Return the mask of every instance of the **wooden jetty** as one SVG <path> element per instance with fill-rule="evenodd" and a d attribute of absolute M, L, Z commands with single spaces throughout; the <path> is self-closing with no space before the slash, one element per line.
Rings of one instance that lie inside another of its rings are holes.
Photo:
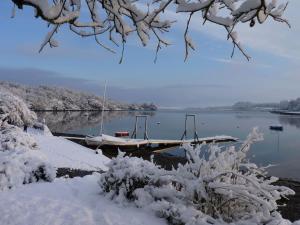
<path fill-rule="evenodd" d="M 97 136 L 90 136 L 71 134 L 58 133 L 54 133 L 55 136 L 59 136 L 76 142 L 90 148 L 96 149 L 98 148 L 110 150 L 135 151 L 138 150 L 143 149 L 147 151 L 160 151 L 162 150 L 180 146 L 184 144 L 190 144 L 194 145 L 206 143 L 234 142 L 235 142 L 239 139 L 229 136 L 219 136 L 199 138 L 197 133 L 196 126 L 196 115 L 192 114 L 186 114 L 185 119 L 185 130 L 180 140 L 172 139 L 150 139 L 148 135 L 147 128 L 147 123 L 148 117 L 144 115 L 140 115 L 136 116 L 135 126 L 131 136 L 131 138 L 126 138 L 116 137 L 109 135 L 103 134 L 101 131 L 101 135 Z M 187 139 L 187 122 L 188 118 L 192 118 L 194 123 L 193 131 L 194 131 L 194 139 Z M 144 130 L 143 139 L 137 139 L 137 133 L 138 123 L 139 119 L 144 119 Z"/>
<path fill-rule="evenodd" d="M 212 143 L 231 142 L 235 142 L 239 139 L 229 136 L 223 136 L 207 137 L 195 139 L 182 140 L 154 139 L 128 139 L 118 138 L 111 136 L 107 135 L 103 135 L 107 139 L 104 141 L 99 139 L 100 136 L 94 137 L 87 137 L 84 135 L 71 134 L 59 133 L 54 133 L 54 135 L 82 144 L 86 146 L 94 149 L 98 148 L 109 149 L 113 150 L 114 149 L 119 149 L 123 151 L 130 151 L 140 149 L 153 149 L 150 151 L 157 151 L 183 145 L 184 144 L 195 144 Z"/>

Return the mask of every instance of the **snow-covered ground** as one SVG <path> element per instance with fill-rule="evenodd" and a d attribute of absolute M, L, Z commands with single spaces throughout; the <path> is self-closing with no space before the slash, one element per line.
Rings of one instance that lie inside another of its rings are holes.
<path fill-rule="evenodd" d="M 28 130 L 36 140 L 40 150 L 42 152 L 46 155 L 47 161 L 55 167 L 59 168 L 60 167 L 66 167 L 75 169 L 92 170 L 106 170 L 106 164 L 111 160 L 100 153 L 96 154 L 92 150 L 70 141 L 63 138 L 47 135 L 41 134 L 35 130 Z"/>
<path fill-rule="evenodd" d="M 155 216 L 153 212 L 147 211 L 133 207 L 125 207 L 110 200 L 100 193 L 100 187 L 98 183 L 100 174 L 95 173 L 92 175 L 74 179 L 58 178 L 51 182 L 40 182 L 23 185 L 14 185 L 12 189 L 6 189 L 0 192 L 0 225 L 87 225 L 150 225 L 154 224 L 161 225 L 166 225 L 166 221 Z M 100 153 L 96 154 L 91 150 L 80 145 L 74 143 L 65 139 L 52 136 L 45 126 L 45 132 L 40 130 L 29 128 L 27 134 L 20 129 L 12 130 L 15 134 L 24 135 L 22 139 L 30 138 L 36 142 L 37 146 L 31 150 L 27 149 L 27 153 L 33 156 L 42 156 L 46 162 L 57 168 L 64 167 L 87 170 L 107 170 L 106 164 L 111 160 Z M 21 144 L 16 143 L 16 148 L 20 148 Z"/>
<path fill-rule="evenodd" d="M 59 178 L 50 183 L 36 183 L 22 186 L 12 190 L 0 192 L 0 213 L 1 211 L 0 222 L 1 225 L 166 225 L 166 220 L 158 218 L 151 212 L 127 206 L 123 207 L 115 203 L 99 194 L 100 189 L 98 183 L 99 175 L 95 174 L 81 178 L 75 178 L 71 179 Z"/>
<path fill-rule="evenodd" d="M 174 225 L 178 224 L 195 225 L 226 224 L 225 220 L 237 225 L 261 224 L 274 225 L 272 224 L 291 225 L 289 221 L 283 219 L 277 210 L 277 200 L 294 193 L 291 189 L 270 185 L 276 178 L 265 178 L 263 169 L 244 160 L 251 144 L 263 137 L 255 128 L 238 152 L 233 147 L 223 152 L 217 145 L 210 147 L 208 160 L 200 158 L 201 152 L 201 146 L 195 148 L 191 146 L 186 146 L 188 163 L 180 166 L 177 170 L 165 171 L 152 163 L 141 159 L 126 157 L 120 154 L 116 159 L 110 160 L 101 154 L 97 154 L 89 149 L 62 138 L 54 137 L 46 126 L 34 120 L 34 116 L 21 100 L 16 100 L 15 111 L 8 107 L 2 107 L 0 112 L 0 225 L 92 225 L 96 224 L 103 225 L 166 225 L 168 221 Z M 107 170 L 102 174 L 97 173 L 81 178 L 55 178 L 56 168 L 60 167 L 87 170 Z M 11 106 L 10 102 L 13 97 L 9 95 L 1 95 L 5 106 Z M 23 129 L 33 123 L 37 129 L 28 128 L 26 133 Z M 228 210 L 223 210 L 225 203 Z"/>

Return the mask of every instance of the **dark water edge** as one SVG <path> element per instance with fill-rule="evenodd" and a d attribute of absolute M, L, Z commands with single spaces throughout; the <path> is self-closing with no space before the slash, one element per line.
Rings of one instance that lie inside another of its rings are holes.
<path fill-rule="evenodd" d="M 279 207 L 279 210 L 284 218 L 289 220 L 293 222 L 299 220 L 300 220 L 300 182 L 287 179 L 281 179 L 275 183 L 274 184 L 274 185 L 285 186 L 295 191 L 295 195 L 293 196 L 289 196 L 289 199 L 285 199 L 280 201 L 279 203 L 284 205 L 286 206 Z"/>
<path fill-rule="evenodd" d="M 67 178 L 82 177 L 89 175 L 91 175 L 96 172 L 99 173 L 103 173 L 103 171 L 91 171 L 79 169 L 67 168 L 57 168 L 56 177 L 58 178 L 63 177 Z"/>

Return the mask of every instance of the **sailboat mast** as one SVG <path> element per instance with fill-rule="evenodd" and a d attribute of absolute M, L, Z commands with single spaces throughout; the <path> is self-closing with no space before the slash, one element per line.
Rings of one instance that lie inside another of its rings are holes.
<path fill-rule="evenodd" d="M 104 115 L 104 110 L 106 99 L 106 95 L 107 81 L 105 81 L 104 91 L 102 105 L 101 121 L 100 133 L 101 137 L 103 133 L 103 129 Z"/>

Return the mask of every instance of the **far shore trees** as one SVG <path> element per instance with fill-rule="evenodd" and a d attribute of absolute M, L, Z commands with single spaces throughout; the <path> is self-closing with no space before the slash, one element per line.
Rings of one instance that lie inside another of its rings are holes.
<path fill-rule="evenodd" d="M 195 46 L 189 34 L 189 29 L 191 21 L 195 16 L 198 21 L 199 25 L 208 23 L 212 23 L 224 28 L 227 33 L 227 39 L 231 41 L 233 45 L 232 57 L 236 48 L 249 60 L 251 56 L 248 55 L 238 39 L 235 29 L 238 24 L 243 23 L 248 23 L 250 27 L 263 23 L 269 19 L 284 23 L 290 26 L 287 20 L 283 18 L 283 14 L 288 4 L 284 1 L 280 0 L 185 0 L 138 0 L 134 1 L 130 0 L 115 1 L 109 0 L 56 0 L 52 1 L 44 0 L 11 0 L 15 8 L 31 7 L 35 9 L 35 17 L 40 18 L 49 24 L 50 30 L 40 48 L 41 52 L 46 45 L 57 48 L 58 44 L 54 37 L 62 25 L 68 25 L 71 32 L 82 37 L 93 37 L 97 43 L 107 50 L 114 53 L 114 47 L 121 46 L 122 52 L 121 63 L 124 51 L 124 46 L 130 34 L 134 34 L 141 43 L 146 46 L 151 38 L 156 39 L 156 54 L 163 47 L 170 45 L 170 42 L 164 37 L 164 33 L 169 32 L 174 22 L 170 15 L 176 11 L 176 16 L 185 15 L 186 21 L 186 25 L 183 33 L 185 45 L 185 59 L 187 59 L 190 49 L 194 50 Z"/>

